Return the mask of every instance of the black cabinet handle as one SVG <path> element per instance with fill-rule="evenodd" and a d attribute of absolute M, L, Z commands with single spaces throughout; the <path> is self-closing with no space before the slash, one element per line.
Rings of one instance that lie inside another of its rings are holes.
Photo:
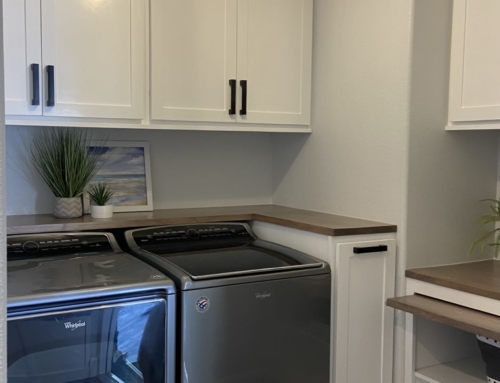
<path fill-rule="evenodd" d="M 40 90 L 39 83 L 40 85 L 39 72 L 39 64 L 32 63 L 30 67 L 31 68 L 32 76 L 32 98 L 31 105 L 36 106 L 40 105 L 40 98 L 39 96 Z"/>
<path fill-rule="evenodd" d="M 231 88 L 231 106 L 229 110 L 229 115 L 235 115 L 236 113 L 236 83 L 237 83 L 236 79 L 232 79 L 228 81 Z"/>
<path fill-rule="evenodd" d="M 389 249 L 388 248 L 386 245 L 379 245 L 381 246 L 365 247 L 354 247 L 353 250 L 354 253 L 357 254 L 373 253 L 378 252 L 385 252 Z"/>
<path fill-rule="evenodd" d="M 55 106 L 55 95 L 54 70 L 54 66 L 49 64 L 46 68 L 47 74 L 48 89 L 47 96 L 47 106 L 51 107 Z"/>
<path fill-rule="evenodd" d="M 241 80 L 240 83 L 240 85 L 242 89 L 242 107 L 240 111 L 240 115 L 243 116 L 247 115 L 247 80 Z"/>

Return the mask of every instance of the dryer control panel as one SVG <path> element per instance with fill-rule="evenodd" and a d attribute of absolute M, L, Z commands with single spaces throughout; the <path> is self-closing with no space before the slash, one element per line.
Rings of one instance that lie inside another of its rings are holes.
<path fill-rule="evenodd" d="M 94 233 L 92 234 L 47 234 L 33 235 L 11 236 L 7 237 L 7 252 L 8 256 L 14 256 L 31 255 L 36 254 L 41 256 L 46 255 L 59 255 L 83 253 L 90 253 L 108 251 L 114 251 L 110 238 L 104 234 Z"/>

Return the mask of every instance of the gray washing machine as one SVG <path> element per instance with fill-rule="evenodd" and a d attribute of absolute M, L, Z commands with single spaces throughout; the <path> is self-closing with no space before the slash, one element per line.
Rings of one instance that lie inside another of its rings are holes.
<path fill-rule="evenodd" d="M 122 252 L 111 234 L 99 233 L 21 235 L 7 237 L 8 249 L 7 267 L 8 271 L 7 374 L 10 383 L 175 383 L 175 287 L 172 281 L 160 272 L 136 258 Z"/>
<path fill-rule="evenodd" d="M 247 224 L 233 223 L 217 223 L 158 227 L 127 231 L 125 236 L 131 252 L 172 278 L 178 290 L 179 312 L 178 324 L 179 382 L 186 383 L 329 383 L 330 365 L 330 335 L 331 273 L 328 264 L 298 251 L 258 239 Z"/>

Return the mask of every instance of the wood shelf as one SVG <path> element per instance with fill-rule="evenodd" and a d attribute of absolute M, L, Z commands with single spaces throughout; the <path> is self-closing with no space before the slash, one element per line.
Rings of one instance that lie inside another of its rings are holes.
<path fill-rule="evenodd" d="M 150 212 L 122 213 L 115 213 L 113 218 L 107 219 L 94 219 L 87 215 L 74 219 L 59 219 L 49 214 L 41 215 L 20 215 L 7 217 L 7 235 L 36 233 L 102 230 L 181 224 L 216 222 L 247 221 L 254 220 L 317 233 L 332 236 L 358 235 L 396 232 L 398 228 L 394 225 L 335 215 L 274 205 L 251 205 L 249 206 L 221 207 L 158 210 Z"/>
<path fill-rule="evenodd" d="M 417 370 L 415 373 L 416 381 L 418 383 L 422 382 L 429 383 L 485 383 L 487 379 L 485 371 L 485 366 L 480 357 L 476 357 L 455 361 L 449 363 L 437 365 Z"/>
<path fill-rule="evenodd" d="M 406 270 L 406 277 L 437 285 L 481 296 L 493 299 L 500 300 L 500 260 L 487 260 L 451 265 L 414 269 Z"/>
<path fill-rule="evenodd" d="M 427 319 L 453 327 L 475 334 L 481 335 L 493 339 L 500 340 L 500 317 L 439 300 L 419 295 L 404 296 L 406 297 L 393 298 L 387 299 L 387 305 L 396 309 L 410 313 L 423 318 Z"/>

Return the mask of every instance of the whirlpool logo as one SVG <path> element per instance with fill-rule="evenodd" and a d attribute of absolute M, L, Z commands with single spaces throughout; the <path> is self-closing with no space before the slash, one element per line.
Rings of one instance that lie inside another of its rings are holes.
<path fill-rule="evenodd" d="M 255 293 L 255 297 L 258 299 L 266 299 L 271 297 L 271 293 L 267 292 L 262 292 L 264 293 Z"/>
<path fill-rule="evenodd" d="M 65 322 L 64 325 L 66 329 L 73 331 L 81 327 L 85 327 L 86 323 L 87 322 L 82 322 L 81 320 L 77 322 Z"/>

